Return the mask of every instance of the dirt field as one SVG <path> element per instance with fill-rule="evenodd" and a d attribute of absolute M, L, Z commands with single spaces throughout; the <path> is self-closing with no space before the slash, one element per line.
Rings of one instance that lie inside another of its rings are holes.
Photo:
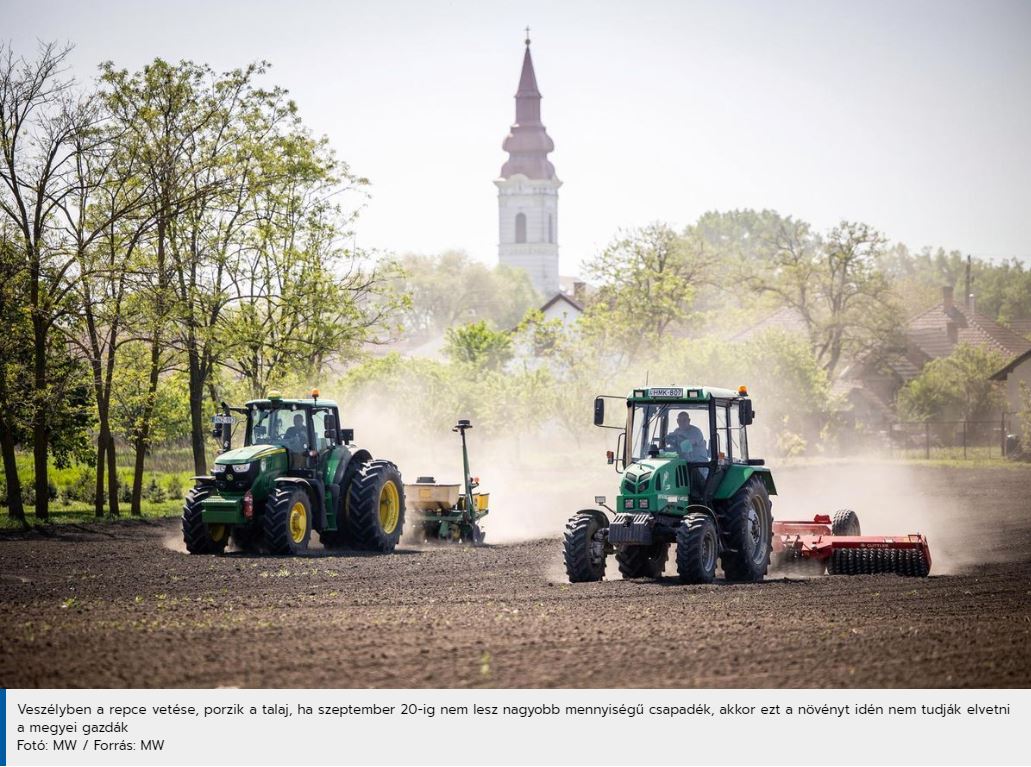
<path fill-rule="evenodd" d="M 9 535 L 0 543 L 0 687 L 540 687 L 1028 687 L 1031 679 L 1031 471 L 1020 469 L 919 469 L 872 465 L 859 468 L 779 471 L 775 516 L 789 519 L 792 494 L 796 510 L 836 507 L 839 494 L 854 497 L 867 533 L 926 531 L 935 557 L 932 577 L 772 578 L 760 585 L 682 586 L 670 577 L 660 582 L 622 582 L 612 558 L 607 582 L 571 586 L 564 582 L 559 538 L 484 547 L 404 548 L 391 557 L 323 553 L 296 559 L 260 556 L 191 557 L 181 552 L 177 521 L 111 524 Z M 556 511 L 556 532 L 568 512 Z"/>

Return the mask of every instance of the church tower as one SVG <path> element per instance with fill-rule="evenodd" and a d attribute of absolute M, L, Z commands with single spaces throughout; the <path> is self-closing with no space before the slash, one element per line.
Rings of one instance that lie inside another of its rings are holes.
<path fill-rule="evenodd" d="M 558 223 L 557 211 L 558 191 L 561 184 L 547 155 L 555 148 L 541 121 L 540 103 L 542 98 L 537 85 L 530 49 L 530 40 L 527 34 L 521 74 L 516 95 L 516 118 L 502 147 L 510 155 L 495 183 L 498 188 L 499 216 L 499 260 L 501 264 L 526 270 L 534 286 L 546 299 L 559 292 Z"/>

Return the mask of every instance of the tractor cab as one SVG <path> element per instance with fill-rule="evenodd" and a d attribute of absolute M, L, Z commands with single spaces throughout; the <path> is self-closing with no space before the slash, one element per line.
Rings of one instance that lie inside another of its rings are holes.
<path fill-rule="evenodd" d="M 250 401 L 246 405 L 247 418 L 244 447 L 268 445 L 286 448 L 291 469 L 303 469 L 314 461 L 321 463 L 333 446 L 340 443 L 338 433 L 339 413 L 335 403 L 327 400 L 319 401 L 316 396 L 309 400 L 285 400 L 273 393 L 268 399 Z"/>
<path fill-rule="evenodd" d="M 710 387 L 654 387 L 634 390 L 626 399 L 626 424 L 612 460 L 618 470 L 626 472 L 629 485 L 636 490 L 642 485 L 640 477 L 655 476 L 647 489 L 681 496 L 689 495 L 692 502 L 708 505 L 731 467 L 735 465 L 761 466 L 763 461 L 749 458 L 747 428 L 755 414 L 744 386 L 735 391 Z M 604 419 L 604 401 L 596 402 L 596 422 L 599 426 L 599 409 Z"/>

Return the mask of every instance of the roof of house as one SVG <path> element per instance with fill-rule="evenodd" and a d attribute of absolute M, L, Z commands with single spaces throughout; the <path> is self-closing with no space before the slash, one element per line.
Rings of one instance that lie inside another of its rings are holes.
<path fill-rule="evenodd" d="M 579 313 L 584 313 L 584 306 L 567 294 L 559 291 L 540 307 L 541 313 L 546 311 L 555 304 L 560 301 L 564 301 Z"/>
<path fill-rule="evenodd" d="M 1009 328 L 1018 334 L 1025 337 L 1031 337 L 1031 318 L 1022 318 L 1013 320 L 1006 323 Z"/>
<path fill-rule="evenodd" d="M 908 324 L 907 335 L 911 343 L 932 358 L 947 356 L 956 345 L 964 343 L 997 351 L 1009 359 L 1031 350 L 1031 341 L 1009 328 L 978 312 L 974 308 L 957 303 L 946 309 L 946 303 L 942 303 L 914 317 Z M 949 323 L 955 324 L 955 340 L 949 337 Z"/>
<path fill-rule="evenodd" d="M 1028 351 L 1014 358 L 1005 366 L 991 376 L 989 380 L 1004 381 L 1014 369 L 1018 367 L 1024 362 L 1031 359 L 1031 348 Z"/>

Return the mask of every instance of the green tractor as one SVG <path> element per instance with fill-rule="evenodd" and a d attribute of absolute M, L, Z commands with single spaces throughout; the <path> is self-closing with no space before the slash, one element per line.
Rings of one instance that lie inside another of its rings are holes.
<path fill-rule="evenodd" d="M 606 512 L 596 508 L 581 510 L 568 521 L 564 538 L 564 561 L 570 582 L 598 581 L 604 577 L 607 555 L 614 552 L 624 578 L 661 577 L 672 545 L 675 549 L 676 570 L 682 583 L 712 583 L 718 559 L 727 581 L 760 582 L 769 568 L 772 546 L 772 506 L 769 495 L 777 494 L 772 475 L 762 460 L 749 456 L 747 428 L 755 414 L 745 386 L 734 390 L 706 387 L 655 387 L 634 390 L 626 399 L 626 426 L 608 426 L 605 422 L 605 401 L 624 398 L 600 397 L 594 401 L 594 424 L 621 430 L 615 451 L 608 454 L 609 463 L 623 474 L 615 510 L 607 506 L 602 495 L 594 501 L 615 517 L 610 521 Z"/>
<path fill-rule="evenodd" d="M 381 552 L 393 551 L 403 530 L 405 505 L 403 483 L 397 466 L 353 445 L 353 429 L 340 429 L 337 403 L 319 399 L 319 390 L 313 390 L 309 399 L 285 399 L 275 391 L 266 398 L 249 401 L 241 408 L 222 404 L 222 413 L 214 417 L 213 435 L 224 450 L 216 459 L 211 476 L 195 477 L 195 485 L 185 498 L 182 522 L 185 545 L 190 554 L 218 554 L 224 552 L 230 540 L 241 550 L 295 555 L 307 550 L 313 529 L 326 548 L 350 547 Z M 231 450 L 233 424 L 245 420 L 244 446 Z"/>

